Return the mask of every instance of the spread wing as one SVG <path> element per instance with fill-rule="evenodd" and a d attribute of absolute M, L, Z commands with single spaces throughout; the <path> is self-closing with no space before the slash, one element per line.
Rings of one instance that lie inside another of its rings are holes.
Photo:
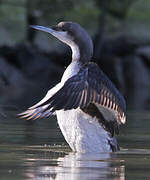
<path fill-rule="evenodd" d="M 29 116 L 29 118 L 33 118 L 35 116 L 33 112 L 36 110 L 37 113 L 36 116 L 48 116 L 57 110 L 62 110 L 60 109 L 66 110 L 75 109 L 79 107 L 85 112 L 98 117 L 100 114 L 100 118 L 103 125 L 107 127 L 107 124 L 112 124 L 112 126 L 119 127 L 117 126 L 125 122 L 125 116 L 124 114 L 126 107 L 124 99 L 122 96 L 103 72 L 99 68 L 95 63 L 88 63 L 82 67 L 78 73 L 66 81 L 62 87 L 54 94 L 50 97 L 41 103 L 37 105 L 30 108 L 29 111 L 26 111 L 26 116 Z M 89 111 L 94 108 L 98 109 L 99 115 L 94 114 Z M 43 108 L 41 112 L 41 108 Z M 38 111 L 39 108 L 39 113 Z"/>
<path fill-rule="evenodd" d="M 39 102 L 33 106 L 29 108 L 25 112 L 18 114 L 21 118 L 26 118 L 26 120 L 34 119 L 33 120 L 40 118 L 47 117 L 48 117 L 52 115 L 55 115 L 55 112 L 51 109 L 53 108 L 49 109 L 48 108 L 47 109 L 48 105 L 41 105 L 45 102 L 50 98 L 59 90 L 60 90 L 63 85 L 62 83 L 58 83 L 56 86 L 49 90 L 44 98 Z"/>

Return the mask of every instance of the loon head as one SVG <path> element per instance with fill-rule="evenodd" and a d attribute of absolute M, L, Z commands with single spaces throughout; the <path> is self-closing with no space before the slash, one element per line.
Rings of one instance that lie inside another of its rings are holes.
<path fill-rule="evenodd" d="M 31 27 L 35 29 L 50 33 L 61 41 L 70 46 L 72 50 L 72 60 L 78 60 L 84 63 L 90 61 L 93 54 L 93 43 L 90 36 L 89 35 L 79 24 L 72 22 L 60 22 L 58 25 L 50 27 L 46 27 L 37 25 L 32 25 Z"/>

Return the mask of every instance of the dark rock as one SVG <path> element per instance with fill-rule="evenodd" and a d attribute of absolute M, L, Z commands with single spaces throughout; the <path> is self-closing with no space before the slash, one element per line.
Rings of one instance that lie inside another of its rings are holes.
<path fill-rule="evenodd" d="M 145 64 L 147 67 L 148 68 L 150 69 L 150 44 L 145 46 L 139 47 L 136 51 L 136 55 L 140 56 L 143 60 Z"/>
<path fill-rule="evenodd" d="M 5 104 L 5 102 L 16 100 L 21 98 L 22 95 L 23 97 L 23 91 L 25 91 L 27 87 L 28 87 L 30 86 L 30 82 L 23 76 L 22 72 L 10 64 L 2 57 L 0 57 L 0 92 L 1 100 L 0 100 L 2 104 Z"/>
<path fill-rule="evenodd" d="M 123 63 L 124 65 L 124 69 L 125 87 L 126 95 L 128 98 L 128 104 L 132 107 L 133 107 L 137 109 L 145 109 L 149 107 L 149 105 L 148 101 L 150 98 L 150 71 L 144 63 L 143 59 L 141 57 L 134 55 L 130 56 L 125 58 Z"/>
<path fill-rule="evenodd" d="M 44 96 L 48 90 L 60 80 L 61 75 L 63 71 L 63 68 L 56 65 L 43 53 L 40 52 L 37 48 L 29 46 L 30 45 L 19 45 L 13 48 L 9 47 L 2 47 L 0 50 L 1 57 L 0 62 L 0 77 L 1 89 L 0 87 L 1 103 L 4 104 L 11 104 L 19 107 L 30 106 L 34 103 L 36 102 Z"/>

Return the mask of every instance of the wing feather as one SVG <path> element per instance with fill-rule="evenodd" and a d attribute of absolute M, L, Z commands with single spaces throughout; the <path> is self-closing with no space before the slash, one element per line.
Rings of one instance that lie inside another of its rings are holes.
<path fill-rule="evenodd" d="M 115 119 L 112 120 L 114 124 L 115 127 L 117 123 L 119 126 L 121 123 L 125 123 L 125 111 L 126 107 L 124 99 L 122 96 L 112 83 L 107 77 L 99 68 L 95 63 L 86 63 L 80 70 L 77 74 L 73 76 L 69 79 L 62 85 L 59 84 L 57 90 L 52 89 L 54 90 L 53 91 L 48 93 L 46 97 L 37 104 L 25 112 L 25 114 L 22 114 L 22 117 L 32 118 L 36 119 L 38 117 L 48 116 L 54 113 L 55 111 L 63 109 L 65 110 L 74 109 L 80 107 L 81 109 L 86 108 L 92 103 L 98 105 L 99 109 L 104 108 L 108 110 L 108 112 L 112 113 L 112 111 L 115 115 Z M 110 121 L 109 122 L 111 125 Z"/>

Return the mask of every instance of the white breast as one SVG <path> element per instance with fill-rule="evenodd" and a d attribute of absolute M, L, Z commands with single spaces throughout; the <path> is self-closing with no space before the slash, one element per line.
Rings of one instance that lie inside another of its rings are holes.
<path fill-rule="evenodd" d="M 79 61 L 73 61 L 67 68 L 64 73 L 61 80 L 61 82 L 63 85 L 65 81 L 66 81 L 70 78 L 75 75 L 79 72 L 81 66 L 80 65 L 78 62 Z"/>
<path fill-rule="evenodd" d="M 65 111 L 61 110 L 56 112 L 58 123 L 63 134 L 66 140 L 72 149 L 73 151 L 78 152 L 104 152 L 112 152 L 111 148 L 108 142 L 110 138 L 107 132 L 101 126 L 96 118 L 92 118 L 92 117 L 86 114 L 81 110 L 79 108 L 77 109 L 69 110 Z"/>

